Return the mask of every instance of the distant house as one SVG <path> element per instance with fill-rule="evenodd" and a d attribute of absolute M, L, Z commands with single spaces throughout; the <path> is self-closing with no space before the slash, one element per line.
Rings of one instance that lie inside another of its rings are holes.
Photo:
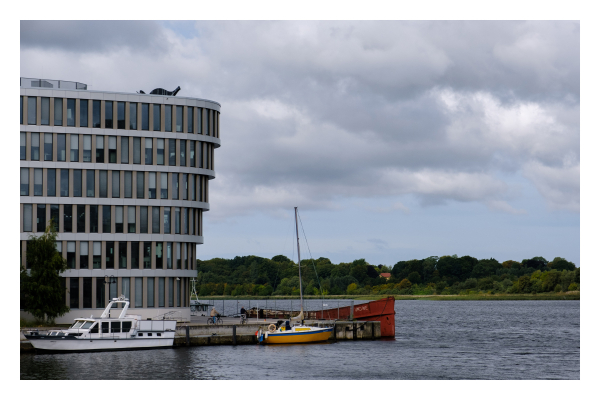
<path fill-rule="evenodd" d="M 389 280 L 391 277 L 391 273 L 380 273 L 380 275 L 379 276 L 386 279 L 387 280 Z"/>

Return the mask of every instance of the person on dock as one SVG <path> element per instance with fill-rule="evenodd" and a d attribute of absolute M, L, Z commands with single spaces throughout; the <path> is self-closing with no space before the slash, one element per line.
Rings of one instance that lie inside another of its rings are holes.
<path fill-rule="evenodd" d="M 240 314 L 246 315 L 246 311 L 244 307 L 242 306 L 240 310 Z"/>
<path fill-rule="evenodd" d="M 216 320 L 219 315 L 219 314 L 213 305 L 212 311 L 211 309 L 210 315 L 213 319 L 213 322 L 216 322 Z"/>

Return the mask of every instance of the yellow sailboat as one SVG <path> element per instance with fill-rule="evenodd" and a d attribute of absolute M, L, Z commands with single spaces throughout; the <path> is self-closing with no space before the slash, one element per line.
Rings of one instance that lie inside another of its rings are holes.
<path fill-rule="evenodd" d="M 298 262 L 300 287 L 301 307 L 299 315 L 285 322 L 285 324 L 278 327 L 273 324 L 269 325 L 268 330 L 264 331 L 261 329 L 256 333 L 260 344 L 281 344 L 308 343 L 324 341 L 328 340 L 333 330 L 333 327 L 326 328 L 309 326 L 304 325 L 303 321 L 304 317 L 303 310 L 302 284 L 300 262 L 300 250 L 298 230 L 298 216 L 297 207 L 294 207 L 295 211 L 296 232 L 298 251 Z M 293 321 L 299 321 L 299 323 L 293 323 Z M 291 320 L 293 324 L 289 324 Z"/>

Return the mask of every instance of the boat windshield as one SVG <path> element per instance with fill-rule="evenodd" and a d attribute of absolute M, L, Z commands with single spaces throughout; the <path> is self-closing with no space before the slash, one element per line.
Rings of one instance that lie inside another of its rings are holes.
<path fill-rule="evenodd" d="M 90 328 L 93 323 L 94 322 L 88 321 L 86 321 L 81 328 L 82 329 L 86 329 Z"/>
<path fill-rule="evenodd" d="M 71 330 L 72 329 L 80 328 L 81 326 L 84 322 L 85 321 L 75 321 L 75 323 L 71 326 Z"/>

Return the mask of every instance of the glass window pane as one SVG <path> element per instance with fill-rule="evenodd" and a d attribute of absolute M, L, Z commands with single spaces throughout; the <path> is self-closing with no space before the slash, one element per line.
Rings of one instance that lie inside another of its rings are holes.
<path fill-rule="evenodd" d="M 148 198 L 152 199 L 156 199 L 156 172 L 149 172 L 149 187 Z"/>
<path fill-rule="evenodd" d="M 109 163 L 116 163 L 117 161 L 117 140 L 116 136 L 109 136 L 108 139 L 108 153 Z"/>
<path fill-rule="evenodd" d="M 152 242 L 144 242 L 143 245 L 143 265 L 144 269 L 150 269 L 151 267 L 151 246 Z M 148 291 L 148 298 L 150 298 L 154 296 L 150 296 L 150 291 Z M 149 283 L 148 288 L 152 287 L 153 289 L 153 283 L 151 286 L 150 283 Z M 148 278 L 148 282 L 150 282 L 150 278 Z M 150 303 L 147 304 L 150 306 Z"/>
<path fill-rule="evenodd" d="M 120 196 L 120 171 L 112 171 L 112 197 L 115 198 L 119 198 Z"/>
<path fill-rule="evenodd" d="M 72 309 L 78 309 L 79 307 L 79 278 L 75 277 L 71 277 L 70 280 L 70 286 L 69 290 L 70 294 L 70 302 L 69 307 Z M 67 255 L 67 263 L 69 263 L 69 252 Z M 74 260 L 74 256 L 73 254 L 73 258 Z"/>
<path fill-rule="evenodd" d="M 176 106 L 176 132 L 183 132 L 183 106 Z"/>
<path fill-rule="evenodd" d="M 46 208 L 45 204 L 38 204 L 37 207 L 37 232 L 45 232 L 46 226 Z"/>
<path fill-rule="evenodd" d="M 174 214 L 175 232 L 173 233 L 178 234 L 180 234 L 181 233 L 180 228 L 180 208 L 178 207 L 174 207 Z"/>
<path fill-rule="evenodd" d="M 108 171 L 104 170 L 100 170 L 99 172 L 98 170 L 99 176 L 99 197 L 102 198 L 107 198 L 108 196 Z"/>
<path fill-rule="evenodd" d="M 100 269 L 101 267 L 102 247 L 101 242 L 93 242 L 93 269 Z M 104 280 L 102 280 L 102 286 L 104 289 L 105 283 L 104 285 Z M 101 278 L 98 278 L 99 282 Z M 104 299 L 104 296 L 102 296 L 102 299 Z M 104 304 L 104 301 L 102 301 L 102 304 Z"/>
<path fill-rule="evenodd" d="M 152 207 L 152 233 L 160 233 L 160 207 Z"/>
<path fill-rule="evenodd" d="M 118 102 L 117 105 L 117 128 L 120 129 L 125 129 L 125 102 Z"/>
<path fill-rule="evenodd" d="M 58 232 L 59 224 L 59 205 L 57 204 L 52 204 L 54 205 L 50 205 L 50 219 L 54 225 L 54 228 L 56 232 Z"/>
<path fill-rule="evenodd" d="M 165 140 L 163 139 L 157 139 L 157 164 L 160 165 L 164 165 L 164 150 Z"/>
<path fill-rule="evenodd" d="M 92 278 L 83 278 L 83 308 L 91 308 L 92 306 Z M 87 269 L 87 262 L 85 267 L 82 267 L 80 264 L 80 268 L 84 268 Z M 87 261 L 87 257 L 86 255 L 85 257 L 81 257 Z M 88 323 L 91 327 L 92 322 L 88 322 L 87 325 Z"/>
<path fill-rule="evenodd" d="M 139 269 L 139 242 L 131 242 L 131 268 L 134 269 Z"/>
<path fill-rule="evenodd" d="M 76 197 L 82 197 L 82 170 L 73 170 L 73 196 Z"/>
<path fill-rule="evenodd" d="M 92 106 L 93 108 L 93 128 L 100 128 L 101 126 L 101 101 L 99 100 L 93 100 Z"/>
<path fill-rule="evenodd" d="M 160 105 L 158 104 L 154 104 L 153 107 L 153 130 L 156 131 L 160 131 L 161 129 L 161 124 Z"/>
<path fill-rule="evenodd" d="M 111 233 L 111 206 L 107 205 L 103 205 L 102 208 L 102 222 L 103 226 L 102 229 L 102 233 Z"/>
<path fill-rule="evenodd" d="M 95 170 L 86 170 L 86 197 L 95 197 Z"/>
<path fill-rule="evenodd" d="M 106 269 L 114 269 L 114 258 L 115 254 L 114 249 L 114 242 L 112 241 L 107 241 L 106 244 L 106 252 L 105 263 Z M 115 285 L 110 284 L 112 292 L 112 286 L 115 286 L 115 291 L 116 292 L 116 283 Z M 110 297 L 112 298 L 116 297 L 116 293 L 113 293 L 115 294 L 114 295 Z"/>
<path fill-rule="evenodd" d="M 97 135 L 96 138 L 96 163 L 104 163 L 104 136 L 102 135 Z"/>
<path fill-rule="evenodd" d="M 66 161 L 66 134 L 57 134 L 57 161 Z"/>
<path fill-rule="evenodd" d="M 44 136 L 44 161 L 52 161 L 53 159 L 53 134 L 51 133 L 45 133 Z"/>
<path fill-rule="evenodd" d="M 88 101 L 87 99 L 80 99 L 80 126 L 83 127 L 88 127 L 88 112 L 89 108 Z"/>
<path fill-rule="evenodd" d="M 27 124 L 32 125 L 36 125 L 37 121 L 37 98 L 35 97 L 28 97 L 27 105 L 28 111 L 28 113 Z"/>
<path fill-rule="evenodd" d="M 136 174 L 136 183 L 137 189 L 136 194 L 136 198 L 141 199 L 145 198 L 144 197 L 144 187 L 145 183 L 144 176 L 144 172 L 139 170 Z"/>
<path fill-rule="evenodd" d="M 118 267 L 120 269 L 127 269 L 127 242 L 119 242 L 119 247 L 118 252 L 119 250 L 118 259 L 119 260 Z M 129 280 L 127 279 L 129 278 L 122 278 L 122 291 L 124 292 L 125 287 L 123 284 L 125 279 Z M 126 298 L 128 298 L 128 294 L 122 293 L 123 294 L 124 294 Z"/>
<path fill-rule="evenodd" d="M 155 281 L 154 283 L 155 278 L 151 277 L 153 278 L 147 278 L 147 307 L 155 307 Z"/>
<path fill-rule="evenodd" d="M 163 267 L 163 243 L 161 242 L 156 242 L 155 251 L 155 261 L 156 269 L 162 269 Z"/>
<path fill-rule="evenodd" d="M 165 131 L 170 132 L 172 131 L 172 106 L 170 105 L 165 105 Z"/>
<path fill-rule="evenodd" d="M 63 231 L 66 232 L 72 232 L 72 205 L 70 204 L 65 204 L 63 207 Z"/>
<path fill-rule="evenodd" d="M 67 126 L 75 126 L 75 106 L 76 102 L 75 99 L 67 99 Z"/>
<path fill-rule="evenodd" d="M 42 97 L 41 100 L 41 122 L 40 120 L 41 125 L 49 125 L 50 123 L 50 98 L 46 97 Z"/>
<path fill-rule="evenodd" d="M 193 124 L 193 107 L 189 106 L 187 108 L 187 133 L 194 133 Z"/>
<path fill-rule="evenodd" d="M 26 158 L 26 133 L 24 132 L 20 132 L 20 158 L 21 160 L 25 160 Z"/>
<path fill-rule="evenodd" d="M 182 174 L 182 198 L 183 200 L 187 200 L 188 198 L 188 174 Z"/>
<path fill-rule="evenodd" d="M 187 141 L 185 140 L 180 140 L 180 166 L 186 166 L 186 147 Z"/>
<path fill-rule="evenodd" d="M 149 104 L 145 103 L 142 103 L 142 109 L 141 118 L 142 130 L 149 130 Z"/>
<path fill-rule="evenodd" d="M 43 170 L 41 169 L 36 168 L 35 170 L 34 168 L 34 196 L 42 196 L 43 194 Z"/>
<path fill-rule="evenodd" d="M 135 277 L 135 307 L 143 307 L 143 278 L 139 277 Z"/>
<path fill-rule="evenodd" d="M 145 138 L 145 165 L 152 165 L 153 163 L 152 158 L 153 160 L 153 139 L 151 138 Z"/>
<path fill-rule="evenodd" d="M 55 98 L 54 101 L 54 126 L 62 126 L 63 124 L 63 99 L 61 98 Z"/>
<path fill-rule="evenodd" d="M 197 133 L 202 134 L 203 132 L 202 127 L 203 127 L 202 108 L 197 108 L 197 112 L 198 116 L 197 121 Z"/>
<path fill-rule="evenodd" d="M 31 160 L 34 161 L 39 161 L 40 153 L 40 137 L 39 133 L 31 133 Z"/>
<path fill-rule="evenodd" d="M 171 232 L 171 224 L 170 211 L 170 207 L 164 207 L 164 234 L 170 234 Z"/>
<path fill-rule="evenodd" d="M 186 235 L 188 234 L 188 223 L 189 219 L 188 214 L 188 208 L 183 208 L 183 234 Z"/>
<path fill-rule="evenodd" d="M 128 164 L 129 162 L 129 137 L 121 137 L 121 163 L 124 164 Z"/>
<path fill-rule="evenodd" d="M 169 165 L 171 166 L 175 166 L 176 164 L 176 140 L 174 139 L 169 139 L 169 150 L 168 148 L 169 154 Z"/>
<path fill-rule="evenodd" d="M 165 307 L 165 278 L 163 277 L 159 277 L 158 280 L 158 306 L 161 307 Z"/>
<path fill-rule="evenodd" d="M 69 170 L 67 169 L 61 169 L 60 172 L 60 196 L 63 197 L 68 197 L 69 195 Z"/>
<path fill-rule="evenodd" d="M 123 233 L 123 206 L 115 206 L 115 233 Z"/>
<path fill-rule="evenodd" d="M 47 175 L 46 179 L 47 189 L 47 195 L 48 197 L 52 197 L 56 196 L 56 169 L 47 169 Z"/>
<path fill-rule="evenodd" d="M 190 167 L 195 167 L 195 157 L 196 141 L 191 141 L 190 144 Z"/>
<path fill-rule="evenodd" d="M 136 211 L 135 206 L 128 206 L 128 233 L 136 233 Z"/>
<path fill-rule="evenodd" d="M 195 182 L 196 180 L 195 175 L 191 174 L 190 177 L 189 186 L 190 184 L 191 199 L 192 201 L 196 201 L 196 197 Z"/>
<path fill-rule="evenodd" d="M 133 163 L 136 164 L 141 164 L 141 138 L 137 137 L 133 137 Z"/>
<path fill-rule="evenodd" d="M 105 101 L 105 129 L 109 129 L 113 128 L 113 102 L 111 101 Z"/>
<path fill-rule="evenodd" d="M 168 173 L 164 172 L 160 172 L 161 186 L 161 199 L 167 199 L 168 197 Z"/>
<path fill-rule="evenodd" d="M 130 103 L 130 107 L 129 108 L 130 112 L 129 121 L 129 126 L 131 130 L 137 130 L 137 103 Z"/>
<path fill-rule="evenodd" d="M 177 173 L 172 173 L 172 198 L 175 199 L 179 199 L 179 174 Z"/>
<path fill-rule="evenodd" d="M 92 142 L 91 135 L 83 135 L 83 162 L 91 162 L 92 160 L 92 156 L 91 158 L 92 152 Z"/>
<path fill-rule="evenodd" d="M 23 207 L 23 228 L 24 232 L 32 232 L 32 204 L 24 204 Z"/>
<path fill-rule="evenodd" d="M 140 209 L 140 233 L 148 233 L 148 207 L 146 206 L 141 206 Z"/>
<path fill-rule="evenodd" d="M 172 269 L 173 267 L 173 243 L 171 242 L 167 242 L 167 269 Z"/>
<path fill-rule="evenodd" d="M 79 139 L 78 135 L 72 134 L 70 136 L 70 161 L 73 162 L 77 162 L 80 160 L 78 159 L 79 153 Z"/>
<path fill-rule="evenodd" d="M 168 285 L 169 301 L 168 303 L 169 307 L 173 307 L 174 305 L 174 279 L 171 277 L 169 277 L 168 280 Z"/>
<path fill-rule="evenodd" d="M 77 232 L 80 233 L 85 233 L 85 220 L 86 222 L 85 213 L 85 205 L 77 205 Z"/>
<path fill-rule="evenodd" d="M 90 233 L 99 233 L 98 226 L 98 205 L 90 205 L 90 213 L 89 211 L 90 217 Z"/>
<path fill-rule="evenodd" d="M 124 197 L 127 198 L 131 198 L 132 196 L 132 171 L 124 171 Z"/>

